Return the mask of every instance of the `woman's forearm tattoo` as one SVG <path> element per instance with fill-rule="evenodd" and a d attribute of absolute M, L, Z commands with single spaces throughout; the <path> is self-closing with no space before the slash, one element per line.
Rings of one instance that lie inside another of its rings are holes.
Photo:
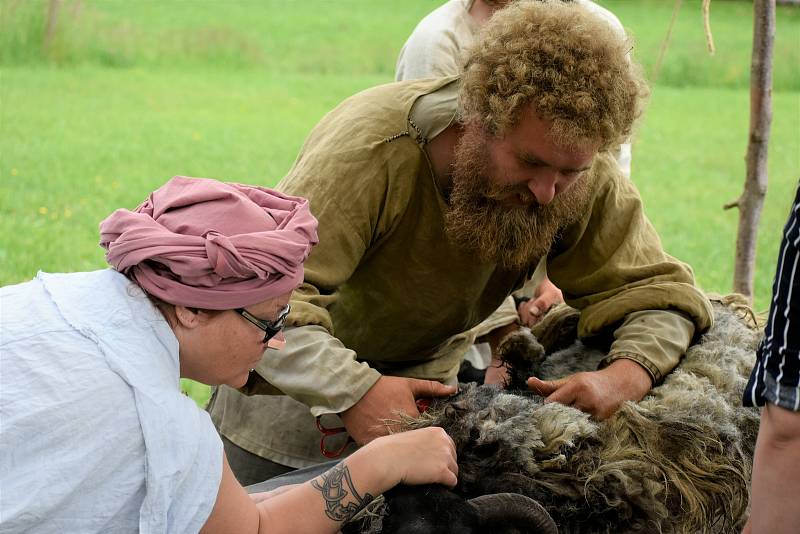
<path fill-rule="evenodd" d="M 375 498 L 367 492 L 363 497 L 356 491 L 347 465 L 342 462 L 320 476 L 322 484 L 315 480 L 311 482 L 312 487 L 320 491 L 325 501 L 327 517 L 335 521 L 346 521 L 350 519 L 361 509 Z"/>

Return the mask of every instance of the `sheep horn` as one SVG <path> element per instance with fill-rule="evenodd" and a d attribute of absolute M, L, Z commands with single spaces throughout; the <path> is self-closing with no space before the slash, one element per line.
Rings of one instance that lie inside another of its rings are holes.
<path fill-rule="evenodd" d="M 481 523 L 487 526 L 494 521 L 512 521 L 518 524 L 523 522 L 530 531 L 537 534 L 558 534 L 558 529 L 556 524 L 545 508 L 535 500 L 520 494 L 510 493 L 499 493 L 480 496 L 473 498 L 468 501 L 477 511 L 481 519 Z"/>

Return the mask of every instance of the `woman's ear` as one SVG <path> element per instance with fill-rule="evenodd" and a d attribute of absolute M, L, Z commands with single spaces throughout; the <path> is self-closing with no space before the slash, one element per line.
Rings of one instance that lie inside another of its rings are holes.
<path fill-rule="evenodd" d="M 191 329 L 195 328 L 201 324 L 200 314 L 198 310 L 194 308 L 190 308 L 178 305 L 174 306 L 177 323 L 184 328 Z"/>

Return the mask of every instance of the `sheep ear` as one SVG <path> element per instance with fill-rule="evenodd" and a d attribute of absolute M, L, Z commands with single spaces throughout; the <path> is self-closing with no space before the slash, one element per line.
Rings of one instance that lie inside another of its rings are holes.
<path fill-rule="evenodd" d="M 523 495 L 512 493 L 498 493 L 476 497 L 468 501 L 476 510 L 480 518 L 480 523 L 483 531 L 500 531 L 503 526 L 508 527 L 512 526 L 522 531 L 537 534 L 558 534 L 558 528 L 554 521 L 545 508 L 536 501 Z"/>

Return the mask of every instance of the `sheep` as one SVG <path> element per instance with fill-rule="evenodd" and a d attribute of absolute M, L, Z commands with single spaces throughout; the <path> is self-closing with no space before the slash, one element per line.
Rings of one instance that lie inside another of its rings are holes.
<path fill-rule="evenodd" d="M 754 360 L 759 337 L 754 324 L 747 324 L 736 299 L 729 298 L 714 303 L 715 325 L 688 350 L 680 365 L 641 401 L 625 403 L 614 417 L 599 423 L 574 408 L 548 402 L 524 389 L 524 379 L 532 374 L 549 380 L 579 371 L 594 369 L 605 353 L 575 340 L 576 311 L 557 312 L 538 332 L 548 351 L 526 330 L 508 337 L 500 348 L 511 369 L 510 391 L 487 385 L 462 384 L 458 395 L 447 400 L 436 400 L 420 418 L 403 420 L 408 429 L 434 425 L 443 427 L 456 442 L 460 480 L 453 492 L 438 488 L 440 499 L 470 500 L 485 494 L 512 493 L 533 499 L 522 506 L 543 505 L 563 533 L 682 532 L 739 532 L 746 519 L 751 462 L 758 429 L 758 411 L 741 406 L 741 396 Z M 391 493 L 346 532 L 410 532 L 405 528 L 396 528 L 390 516 L 404 510 L 405 515 L 425 505 L 435 491 L 407 489 L 401 505 Z M 493 528 L 494 532 L 526 532 Z M 464 532 L 439 528 L 435 532 Z M 543 529 L 529 532 L 548 532 L 545 520 Z"/>

